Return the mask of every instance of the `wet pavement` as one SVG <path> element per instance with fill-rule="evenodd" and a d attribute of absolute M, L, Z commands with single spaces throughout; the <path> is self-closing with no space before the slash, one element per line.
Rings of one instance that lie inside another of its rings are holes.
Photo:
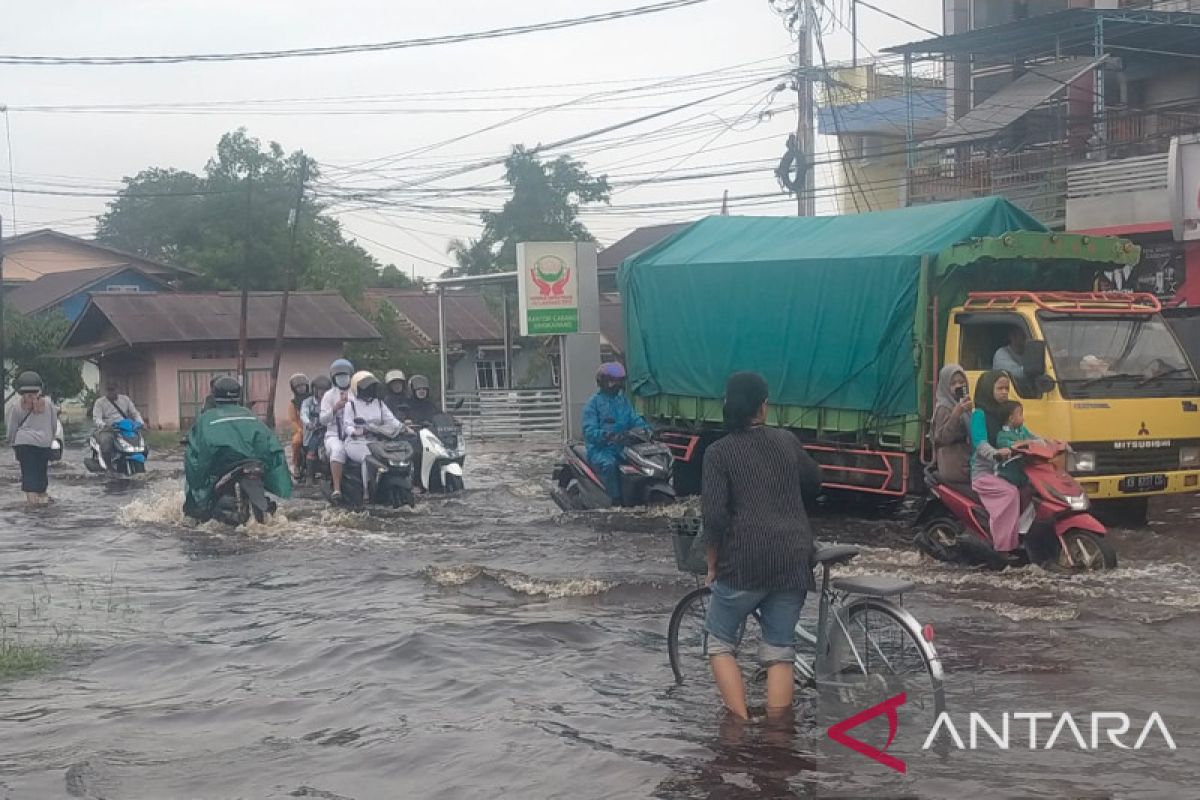
<path fill-rule="evenodd" d="M 670 609 L 694 582 L 675 571 L 666 517 L 634 513 L 562 516 L 548 499 L 551 445 L 472 444 L 465 495 L 450 499 L 422 499 L 414 511 L 356 514 L 328 509 L 313 495 L 295 497 L 272 524 L 236 530 L 184 521 L 179 458 L 159 457 L 145 481 L 109 482 L 83 474 L 77 448 L 52 472 L 53 507 L 24 509 L 10 452 L 0 460 L 0 639 L 45 648 L 54 662 L 36 675 L 0 682 L 0 798 L 484 798 L 971 797 L 1200 798 L 1200 558 L 1193 543 L 1200 524 L 1200 501 L 1190 497 L 1156 504 L 1149 529 L 1114 532 L 1121 568 L 1105 575 L 1056 575 L 1032 567 L 999 574 L 933 564 L 916 555 L 903 520 L 825 513 L 815 522 L 823 540 L 863 543 L 866 551 L 843 573 L 899 575 L 920 584 L 904 603 L 923 622 L 932 623 L 946 667 L 948 708 L 967 746 L 971 711 L 998 729 L 1005 712 L 1072 713 L 1089 745 L 1091 712 L 1123 712 L 1133 721 L 1127 748 L 1084 749 L 1067 729 L 1047 751 L 1048 726 L 1038 732 L 1038 750 L 1029 749 L 1028 722 L 1012 721 L 1010 749 L 1001 750 L 981 733 L 976 750 L 922 746 L 929 730 L 900 729 L 890 750 L 908 763 L 901 775 L 829 741 L 804 697 L 794 726 L 736 725 L 724 718 L 710 686 L 674 687 L 665 653 Z M 1148 716 L 1160 712 L 1177 750 L 1156 734 L 1132 748 Z M 858 733 L 882 746 L 887 724 L 878 719 Z"/>

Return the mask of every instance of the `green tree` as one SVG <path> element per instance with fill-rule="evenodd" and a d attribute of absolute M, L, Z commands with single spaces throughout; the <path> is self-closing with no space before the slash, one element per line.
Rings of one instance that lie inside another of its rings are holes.
<path fill-rule="evenodd" d="M 516 244 L 523 241 L 594 241 L 593 237 L 578 218 L 580 207 L 592 203 L 608 203 L 611 192 L 606 176 L 594 177 L 585 170 L 582 163 L 568 156 L 562 156 L 550 162 L 542 162 L 537 154 L 517 145 L 505 162 L 505 180 L 512 189 L 512 196 L 499 211 L 482 211 L 483 231 L 478 239 L 452 240 L 447 251 L 458 264 L 457 273 L 474 275 L 513 269 L 516 261 Z"/>
<path fill-rule="evenodd" d="M 66 317 L 60 312 L 30 316 L 21 315 L 7 308 L 4 317 L 5 354 L 10 385 L 3 387 L 5 397 L 11 392 L 11 380 L 25 370 L 36 371 L 43 379 L 47 393 L 58 399 L 75 397 L 84 390 L 81 361 L 55 358 L 48 355 L 58 350 L 70 324 Z"/>
<path fill-rule="evenodd" d="M 246 270 L 251 290 L 277 290 L 285 287 L 292 257 L 290 224 L 303 169 L 311 182 L 319 177 L 318 164 L 300 150 L 289 154 L 275 141 L 265 147 L 241 129 L 222 136 L 202 175 L 175 169 L 150 168 L 124 180 L 124 187 L 99 219 L 96 239 L 114 246 L 187 267 L 199 273 L 189 289 L 237 289 Z M 355 242 L 346 240 L 339 222 L 325 212 L 326 206 L 307 193 L 303 202 L 295 252 L 297 289 L 335 289 L 352 301 L 380 282 L 382 265 Z M 389 285 L 404 284 L 404 274 L 388 276 Z"/>

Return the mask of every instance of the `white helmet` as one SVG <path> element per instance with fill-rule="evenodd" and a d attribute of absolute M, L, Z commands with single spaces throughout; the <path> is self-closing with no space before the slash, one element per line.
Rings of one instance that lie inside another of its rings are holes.
<path fill-rule="evenodd" d="M 403 381 L 407 381 L 407 377 L 403 370 L 395 369 L 386 373 L 384 384 L 390 384 L 394 381 L 398 380 Z"/>

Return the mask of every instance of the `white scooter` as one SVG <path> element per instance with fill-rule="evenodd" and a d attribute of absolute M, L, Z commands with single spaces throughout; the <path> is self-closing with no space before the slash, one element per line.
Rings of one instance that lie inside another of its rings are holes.
<path fill-rule="evenodd" d="M 56 429 L 54 439 L 51 446 L 51 451 L 49 459 L 51 463 L 59 462 L 62 460 L 64 449 L 64 430 L 60 417 L 56 421 Z"/>
<path fill-rule="evenodd" d="M 419 432 L 421 447 L 419 475 L 421 486 L 429 492 L 453 493 L 464 489 L 463 468 L 466 453 L 465 444 L 458 424 L 452 416 L 446 413 L 438 413 L 422 426 Z"/>

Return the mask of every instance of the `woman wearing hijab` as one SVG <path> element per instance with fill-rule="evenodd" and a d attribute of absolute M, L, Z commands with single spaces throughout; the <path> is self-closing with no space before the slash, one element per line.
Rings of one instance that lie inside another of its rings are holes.
<path fill-rule="evenodd" d="M 792 707 L 794 685 L 794 630 L 808 590 L 813 588 L 812 569 L 813 535 L 803 502 L 820 493 L 821 471 L 794 434 L 782 429 L 765 427 L 768 387 L 762 376 L 744 371 L 728 378 L 723 409 L 727 434 L 706 450 L 703 467 L 702 516 L 708 544 L 708 581 L 712 594 L 705 625 L 710 635 L 708 649 L 715 681 L 726 708 L 738 718 L 748 718 L 743 678 L 735 657 L 747 617 L 757 609 L 761 615 L 762 639 L 758 656 L 766 670 L 767 713 L 771 716 L 785 715 Z"/>
<path fill-rule="evenodd" d="M 970 428 L 973 456 L 971 462 L 971 485 L 988 512 L 994 550 L 1000 553 L 1011 553 L 1017 549 L 1019 541 L 1020 495 L 1019 489 L 996 474 L 997 463 L 1011 457 L 1011 450 L 997 447 L 997 435 L 1006 422 L 1004 406 L 1008 401 L 1012 385 L 1011 377 L 1004 371 L 991 371 L 983 374 L 976 385 L 975 398 L 976 409 L 971 417 Z"/>
<path fill-rule="evenodd" d="M 965 485 L 970 483 L 970 463 L 973 449 L 970 434 L 970 419 L 974 405 L 970 396 L 968 382 L 965 372 L 959 364 L 946 364 L 939 375 L 931 427 L 931 437 L 935 450 L 935 460 L 939 476 L 942 481 L 951 484 Z"/>
<path fill-rule="evenodd" d="M 10 407 L 6 421 L 6 434 L 9 444 L 13 446 L 21 471 L 21 484 L 29 505 L 44 505 L 48 503 L 48 467 L 57 427 L 57 411 L 53 403 L 43 394 L 44 384 L 39 374 L 31 370 L 20 373 L 13 384 L 20 398 Z"/>

